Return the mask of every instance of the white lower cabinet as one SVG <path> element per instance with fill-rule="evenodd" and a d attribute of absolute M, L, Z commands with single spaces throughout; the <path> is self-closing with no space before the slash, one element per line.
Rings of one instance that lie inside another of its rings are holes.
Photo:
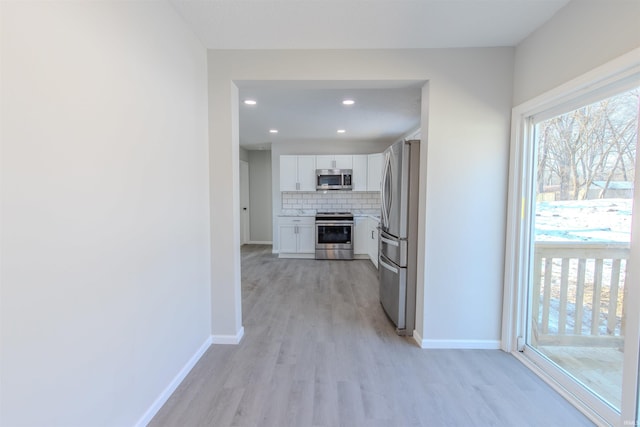
<path fill-rule="evenodd" d="M 378 268 L 378 220 L 370 217 L 355 217 L 354 232 L 354 255 L 360 255 L 360 258 L 369 258 L 374 265 Z"/>
<path fill-rule="evenodd" d="M 375 219 L 369 217 L 367 218 L 368 228 L 368 236 L 369 240 L 368 247 L 368 254 L 370 259 L 374 264 L 377 269 L 378 265 L 378 250 L 379 252 L 378 243 L 378 229 L 379 221 Z"/>
<path fill-rule="evenodd" d="M 279 245 L 279 257 L 299 257 L 310 258 L 315 257 L 315 217 L 280 217 L 278 221 Z"/>
<path fill-rule="evenodd" d="M 369 243 L 369 236 L 368 217 L 354 217 L 354 255 L 368 255 L 369 251 L 368 247 Z"/>

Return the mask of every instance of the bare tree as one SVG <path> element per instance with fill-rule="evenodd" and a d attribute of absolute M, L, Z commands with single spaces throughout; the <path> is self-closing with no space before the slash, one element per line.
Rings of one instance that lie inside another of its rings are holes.
<path fill-rule="evenodd" d="M 627 181 L 633 179 L 634 173 L 638 125 L 640 88 L 600 101 L 538 123 L 536 127 L 538 164 L 537 177 L 537 189 L 540 194 L 547 188 L 559 187 L 559 200 L 577 200 L 589 197 L 589 192 L 595 181 L 603 181 L 598 197 L 604 197 L 612 182 L 618 180 Z"/>

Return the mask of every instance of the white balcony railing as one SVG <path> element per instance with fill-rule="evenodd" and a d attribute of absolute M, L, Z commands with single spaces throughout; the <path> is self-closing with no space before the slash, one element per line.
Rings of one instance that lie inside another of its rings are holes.
<path fill-rule="evenodd" d="M 629 243 L 562 242 L 537 242 L 535 245 L 532 295 L 533 345 L 601 346 L 612 347 L 619 347 L 623 346 L 624 317 L 624 287 L 626 276 L 626 265 L 629 254 Z"/>

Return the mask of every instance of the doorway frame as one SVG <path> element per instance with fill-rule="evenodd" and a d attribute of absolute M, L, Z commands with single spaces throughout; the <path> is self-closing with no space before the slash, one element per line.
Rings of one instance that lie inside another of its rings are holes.
<path fill-rule="evenodd" d="M 535 115 L 572 102 L 578 102 L 596 92 L 624 85 L 626 81 L 640 79 L 640 48 L 630 52 L 512 109 L 512 120 L 505 256 L 502 334 L 502 349 L 515 356 L 588 417 L 597 424 L 607 422 L 599 414 L 608 413 L 606 405 L 600 401 L 583 396 L 577 388 L 547 370 L 543 358 L 529 355 L 524 353 L 527 321 L 527 290 L 530 256 L 528 243 L 531 226 L 530 215 L 532 199 L 530 192 L 534 166 L 533 152 L 530 148 L 532 119 Z M 637 371 L 640 349 L 640 288 L 629 286 L 627 290 L 627 307 L 632 307 L 627 312 L 624 353 L 624 372 Z M 632 378 L 627 374 L 623 380 L 621 413 L 616 424 L 624 422 L 638 422 L 638 377 Z M 632 223 L 632 236 L 630 252 L 630 259 L 637 258 L 640 251 L 640 219 Z M 628 262 L 628 283 L 638 283 L 640 278 L 640 265 Z M 635 176 L 634 211 L 640 214 L 640 177 Z"/>
<path fill-rule="evenodd" d="M 241 246 L 251 242 L 250 224 L 251 220 L 250 195 L 250 166 L 248 161 L 240 160 L 239 176 L 240 192 L 239 198 L 240 202 L 239 211 L 240 209 L 240 242 Z M 245 196 L 247 206 L 243 206 L 243 196 Z M 246 187 L 243 191 L 243 178 L 244 180 L 244 186 Z"/>

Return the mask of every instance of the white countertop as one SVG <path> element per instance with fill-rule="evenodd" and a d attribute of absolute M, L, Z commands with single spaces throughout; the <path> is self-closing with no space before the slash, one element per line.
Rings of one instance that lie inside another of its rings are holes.
<path fill-rule="evenodd" d="M 283 217 L 315 217 L 316 213 L 316 210 L 308 210 L 301 209 L 297 210 L 283 210 L 276 216 Z M 380 219 L 380 211 L 376 209 L 372 210 L 357 210 L 351 211 L 355 217 L 369 217 L 378 220 Z"/>
<path fill-rule="evenodd" d="M 283 210 L 276 216 L 300 216 L 315 217 L 316 213 L 316 210 L 306 210 L 301 209 L 297 210 Z"/>
<path fill-rule="evenodd" d="M 374 214 L 368 213 L 360 213 L 358 214 L 354 214 L 355 217 L 362 217 L 371 218 L 377 221 L 380 221 L 380 214 L 378 213 Z"/>

